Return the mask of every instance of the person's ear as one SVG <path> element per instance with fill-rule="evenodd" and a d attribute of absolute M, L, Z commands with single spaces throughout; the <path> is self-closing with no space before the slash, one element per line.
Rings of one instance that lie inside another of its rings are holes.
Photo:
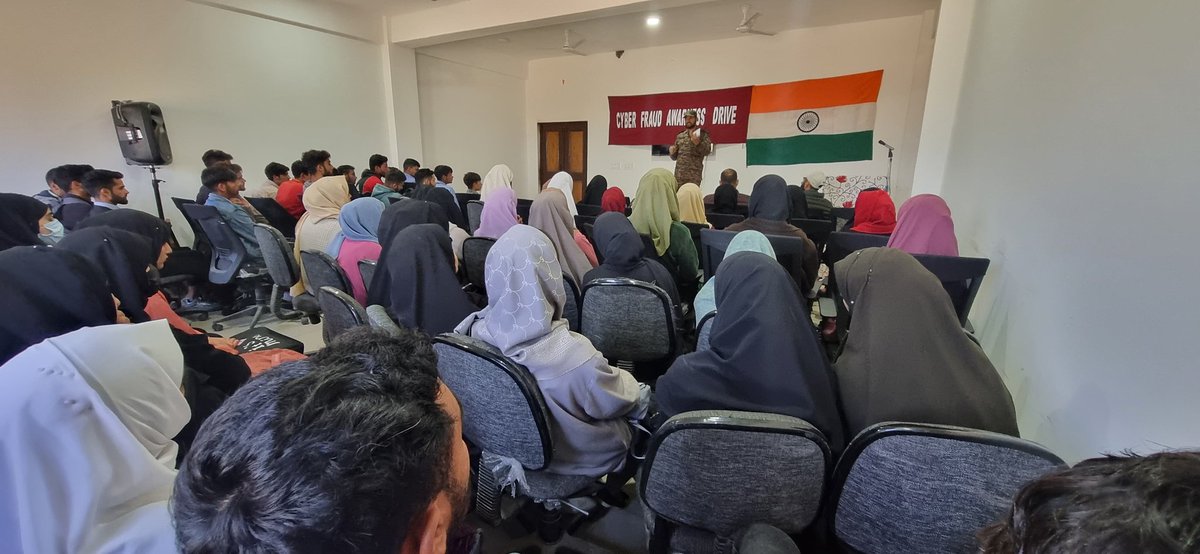
<path fill-rule="evenodd" d="M 442 490 L 411 525 L 401 549 L 402 554 L 442 554 L 446 553 L 449 530 L 452 524 L 453 511 L 449 496 L 446 492 Z"/>

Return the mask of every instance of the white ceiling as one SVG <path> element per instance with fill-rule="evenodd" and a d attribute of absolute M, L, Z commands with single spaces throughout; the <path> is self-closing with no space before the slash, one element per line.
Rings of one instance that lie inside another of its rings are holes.
<path fill-rule="evenodd" d="M 342 3 L 358 6 L 370 12 L 385 15 L 395 15 L 452 4 L 464 0 L 333 0 Z"/>
<path fill-rule="evenodd" d="M 652 12 L 661 16 L 661 25 L 654 30 L 645 26 L 645 19 L 651 12 L 632 13 L 512 32 L 508 32 L 421 48 L 417 51 L 435 55 L 456 56 L 482 50 L 523 60 L 572 55 L 561 51 L 565 29 L 571 29 L 571 41 L 578 51 L 588 55 L 656 46 L 746 36 L 734 30 L 742 18 L 741 5 L 748 3 L 752 5 L 751 13 L 758 12 L 762 14 L 755 23 L 755 29 L 770 32 L 914 15 L 939 6 L 941 0 L 717 0 L 706 3 Z M 341 0 L 362 4 L 413 5 L 427 6 L 430 0 Z M 767 36 L 751 36 L 755 39 L 770 40 Z M 456 0 L 438 0 L 438 4 Z"/>

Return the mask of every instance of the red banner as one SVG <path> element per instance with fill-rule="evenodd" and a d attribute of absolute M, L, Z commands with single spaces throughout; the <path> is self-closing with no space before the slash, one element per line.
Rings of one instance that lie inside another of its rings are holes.
<path fill-rule="evenodd" d="M 714 143 L 723 144 L 742 143 L 746 141 L 752 86 L 704 91 L 609 97 L 610 113 L 609 145 L 674 145 L 676 135 L 685 127 L 683 113 L 694 108 L 698 113 L 699 124 L 709 132 Z"/>

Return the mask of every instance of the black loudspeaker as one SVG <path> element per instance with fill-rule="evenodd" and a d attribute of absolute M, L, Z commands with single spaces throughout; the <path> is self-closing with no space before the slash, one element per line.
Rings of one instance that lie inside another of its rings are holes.
<path fill-rule="evenodd" d="M 169 165 L 172 161 L 172 155 L 162 111 L 156 104 L 147 102 L 117 101 L 113 100 L 111 112 L 118 141 L 123 156 L 129 165 Z"/>

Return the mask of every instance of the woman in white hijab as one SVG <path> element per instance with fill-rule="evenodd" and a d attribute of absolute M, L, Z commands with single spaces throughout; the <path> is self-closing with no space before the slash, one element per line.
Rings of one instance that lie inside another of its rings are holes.
<path fill-rule="evenodd" d="M 562 267 L 558 263 L 554 247 L 543 233 L 530 226 L 516 224 L 503 235 L 487 254 L 485 280 L 490 302 L 486 308 L 469 316 L 455 328 L 455 332 L 477 338 L 500 349 L 505 356 L 526 367 L 537 381 L 556 424 L 552 430 L 556 453 L 547 471 L 559 474 L 597 477 L 621 469 L 632 440 L 632 432 L 628 421 L 645 418 L 649 400 L 649 388 L 638 383 L 630 373 L 611 367 L 588 339 L 569 330 L 562 316 L 565 299 Z"/>
<path fill-rule="evenodd" d="M 513 181 L 513 172 L 507 165 L 499 164 L 492 167 L 482 180 L 482 186 L 480 192 L 480 200 L 485 203 L 492 192 L 501 188 L 506 188 L 511 189 Z"/>
<path fill-rule="evenodd" d="M 544 188 L 545 190 L 556 189 L 561 191 L 565 196 L 567 200 L 568 208 L 572 217 L 577 216 L 578 213 L 574 196 L 574 181 L 570 174 L 560 171 L 552 176 Z"/>
<path fill-rule="evenodd" d="M 94 552 L 151 553 L 176 551 L 175 538 L 167 507 L 175 476 L 177 445 L 171 440 L 189 420 L 190 413 L 182 392 L 183 359 L 166 321 L 85 328 L 33 345 L 0 367 L 0 468 L 0 552 Z"/>

